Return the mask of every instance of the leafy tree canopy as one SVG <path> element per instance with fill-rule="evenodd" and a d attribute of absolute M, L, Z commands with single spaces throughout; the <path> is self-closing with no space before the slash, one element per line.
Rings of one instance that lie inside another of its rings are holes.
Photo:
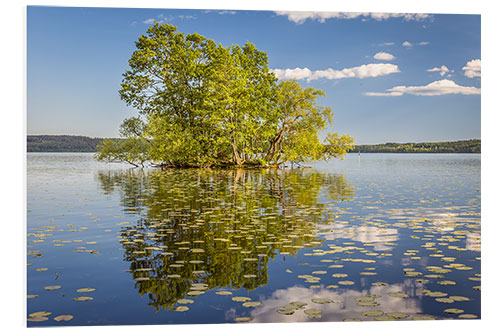
<path fill-rule="evenodd" d="M 294 81 L 278 81 L 274 74 L 269 71 L 267 54 L 250 43 L 225 47 L 196 33 L 192 34 L 181 33 L 172 25 L 155 23 L 136 41 L 136 48 L 129 61 L 130 68 L 124 73 L 120 91 L 121 99 L 139 111 L 139 116 L 125 120 L 120 129 L 124 142 L 103 142 L 97 157 L 101 160 L 127 161 L 136 165 L 149 161 L 164 166 L 184 167 L 223 166 L 254 166 L 277 167 L 287 162 L 305 162 L 334 157 L 340 157 L 352 147 L 353 141 L 352 137 L 329 133 L 324 141 L 318 135 L 332 124 L 333 113 L 330 108 L 317 105 L 317 98 L 326 96 L 323 91 L 313 88 L 304 88 Z"/>

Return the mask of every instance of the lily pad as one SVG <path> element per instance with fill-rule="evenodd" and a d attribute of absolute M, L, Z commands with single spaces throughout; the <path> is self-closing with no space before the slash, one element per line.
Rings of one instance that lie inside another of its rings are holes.
<path fill-rule="evenodd" d="M 59 322 L 60 321 L 68 321 L 73 319 L 75 317 L 71 315 L 59 315 L 61 316 L 54 317 L 54 320 Z"/>
<path fill-rule="evenodd" d="M 290 315 L 294 314 L 295 311 L 293 309 L 289 309 L 281 308 L 276 311 L 276 312 L 283 315 Z"/>
<path fill-rule="evenodd" d="M 318 271 L 314 271 L 310 274 L 323 275 L 321 274 L 326 274 L 327 272 L 328 271 L 320 270 Z"/>
<path fill-rule="evenodd" d="M 178 302 L 176 303 L 183 304 L 189 304 L 194 303 L 194 300 L 190 299 L 180 299 L 176 301 Z"/>
<path fill-rule="evenodd" d="M 331 277 L 340 278 L 347 277 L 348 275 L 349 274 L 341 273 L 336 273 L 331 275 L 333 276 Z"/>
<path fill-rule="evenodd" d="M 255 278 L 258 276 L 254 274 L 247 274 L 242 276 L 245 278 Z"/>
<path fill-rule="evenodd" d="M 151 279 L 148 277 L 138 277 L 133 279 L 136 281 L 146 281 Z"/>
<path fill-rule="evenodd" d="M 310 300 L 314 303 L 320 304 L 324 304 L 333 303 L 334 301 L 330 299 L 322 298 L 314 298 Z"/>
<path fill-rule="evenodd" d="M 43 311 L 38 311 L 40 312 L 36 312 L 29 314 L 29 317 L 44 317 L 48 316 L 52 314 L 51 312 Z"/>
<path fill-rule="evenodd" d="M 452 303 L 455 301 L 451 298 L 435 298 L 435 301 L 443 303 Z"/>
<path fill-rule="evenodd" d="M 294 301 L 289 304 L 289 306 L 293 306 L 296 309 L 300 309 L 308 305 L 306 304 L 308 303 L 299 301 Z"/>
<path fill-rule="evenodd" d="M 216 291 L 215 294 L 222 295 L 230 295 L 234 294 L 230 291 L 226 291 L 222 290 L 220 291 Z"/>
<path fill-rule="evenodd" d="M 353 285 L 354 283 L 353 281 L 345 280 L 341 281 L 339 281 L 338 284 L 345 285 Z"/>
<path fill-rule="evenodd" d="M 444 280 L 436 282 L 441 285 L 455 285 L 456 283 L 456 282 L 448 280 Z"/>
<path fill-rule="evenodd" d="M 33 269 L 36 271 L 47 271 L 48 269 L 49 268 L 42 267 L 40 268 Z"/>
<path fill-rule="evenodd" d="M 460 314 L 464 312 L 464 310 L 455 308 L 448 308 L 450 309 L 445 309 L 444 312 L 450 314 Z"/>
<path fill-rule="evenodd" d="M 48 291 L 57 290 L 61 288 L 61 286 L 59 285 L 56 285 L 52 286 L 47 286 L 43 288 L 46 290 L 50 290 Z"/>
<path fill-rule="evenodd" d="M 30 317 L 26 320 L 34 322 L 39 322 L 48 320 L 48 318 L 46 317 Z"/>
<path fill-rule="evenodd" d="M 358 306 L 369 307 L 373 307 L 381 305 L 380 304 L 380 303 L 372 301 L 362 301 L 355 304 Z"/>
<path fill-rule="evenodd" d="M 389 284 L 382 282 L 375 282 L 371 284 L 374 286 L 386 286 Z"/>
<path fill-rule="evenodd" d="M 447 293 L 441 292 L 427 292 L 426 295 L 432 297 L 444 297 L 448 295 Z"/>
<path fill-rule="evenodd" d="M 75 301 L 87 301 L 94 300 L 92 299 L 94 298 L 85 296 L 82 296 L 74 298 Z"/>
<path fill-rule="evenodd" d="M 371 311 L 366 311 L 362 313 L 363 316 L 374 317 L 380 316 L 385 312 L 378 310 L 369 310 Z"/>
<path fill-rule="evenodd" d="M 478 316 L 473 314 L 460 314 L 458 317 L 458 318 L 463 319 L 474 319 L 478 318 Z"/>
<path fill-rule="evenodd" d="M 410 297 L 408 295 L 404 293 L 397 292 L 395 293 L 389 293 L 388 295 L 392 297 L 402 298 L 406 298 Z"/>
<path fill-rule="evenodd" d="M 231 300 L 238 302 L 247 302 L 251 301 L 251 298 L 242 296 L 236 296 L 231 298 L 233 299 Z"/>
<path fill-rule="evenodd" d="M 435 320 L 435 317 L 434 317 L 430 315 L 415 315 L 411 318 L 414 320 Z"/>
<path fill-rule="evenodd" d="M 253 308 L 261 305 L 263 303 L 255 301 L 253 302 L 246 302 L 241 305 L 248 308 Z"/>
<path fill-rule="evenodd" d="M 396 312 L 392 312 L 390 313 L 386 313 L 387 316 L 392 317 L 398 319 L 404 319 L 409 317 L 409 315 L 405 313 Z"/>
<path fill-rule="evenodd" d="M 184 312 L 189 310 L 189 307 L 185 306 L 179 306 L 175 308 L 172 310 L 179 312 Z"/>
<path fill-rule="evenodd" d="M 237 322 L 248 322 L 252 320 L 254 318 L 250 317 L 237 317 L 233 319 Z"/>
<path fill-rule="evenodd" d="M 94 288 L 80 288 L 82 289 L 77 289 L 76 291 L 81 293 L 84 292 L 91 292 L 97 290 Z"/>
<path fill-rule="evenodd" d="M 364 296 L 356 298 L 355 301 L 360 302 L 370 302 L 374 301 L 375 297 L 371 295 L 369 296 Z"/>
<path fill-rule="evenodd" d="M 389 316 L 385 315 L 387 316 L 378 316 L 374 317 L 375 320 L 380 321 L 395 321 L 396 319 L 396 318 Z"/>
<path fill-rule="evenodd" d="M 322 310 L 318 309 L 307 309 L 303 312 L 306 313 L 310 319 L 317 318 L 321 318 Z"/>

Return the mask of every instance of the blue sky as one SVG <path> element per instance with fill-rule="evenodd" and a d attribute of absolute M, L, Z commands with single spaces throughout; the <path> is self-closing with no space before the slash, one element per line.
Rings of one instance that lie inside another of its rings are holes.
<path fill-rule="evenodd" d="M 353 136 L 358 144 L 391 142 L 440 141 L 481 138 L 481 19 L 479 15 L 453 15 L 421 14 L 417 15 L 322 12 L 301 12 L 144 9 L 46 7 L 27 7 L 27 134 L 73 134 L 103 137 L 118 137 L 118 128 L 123 119 L 138 114 L 118 97 L 121 75 L 128 67 L 127 62 L 135 47 L 134 43 L 153 20 L 173 24 L 182 32 L 191 33 L 196 32 L 226 46 L 251 42 L 268 54 L 270 67 L 280 79 L 298 79 L 300 84 L 324 90 L 328 96 L 319 102 L 330 107 L 335 111 L 333 130 Z"/>

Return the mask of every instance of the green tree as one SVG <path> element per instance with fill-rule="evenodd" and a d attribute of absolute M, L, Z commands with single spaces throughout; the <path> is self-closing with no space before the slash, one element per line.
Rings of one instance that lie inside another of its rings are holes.
<path fill-rule="evenodd" d="M 138 40 L 129 62 L 130 69 L 124 73 L 120 91 L 121 99 L 139 111 L 140 116 L 124 120 L 120 134 L 126 138 L 127 144 L 104 143 L 98 156 L 102 160 L 124 160 L 136 164 L 138 156 L 166 166 L 184 167 L 189 166 L 267 166 L 277 167 L 289 161 L 304 162 L 325 158 L 341 156 L 350 148 L 348 137 L 344 136 L 333 144 L 321 141 L 317 134 L 331 124 L 333 114 L 330 108 L 317 105 L 317 98 L 325 95 L 323 91 L 312 88 L 302 88 L 296 81 L 284 81 L 278 84 L 277 78 L 269 71 L 267 53 L 258 50 L 252 43 L 247 43 L 242 47 L 235 45 L 225 47 L 196 33 L 188 34 L 179 33 L 175 26 L 155 23 Z"/>
<path fill-rule="evenodd" d="M 329 133 L 326 138 L 326 144 L 322 143 L 319 137 L 320 132 L 333 124 L 333 113 L 331 108 L 317 105 L 317 98 L 326 96 L 323 91 L 311 87 L 305 88 L 301 87 L 296 81 L 281 81 L 277 93 L 278 125 L 266 157 L 268 161 L 278 165 L 288 162 L 308 162 L 325 158 L 340 157 L 352 148 L 353 139 L 346 135 L 339 137 L 337 133 Z"/>
<path fill-rule="evenodd" d="M 150 141 L 145 134 L 146 127 L 147 125 L 138 117 L 132 117 L 124 120 L 119 130 L 122 140 L 117 140 L 105 139 L 97 146 L 98 150 L 96 154 L 97 160 L 108 162 L 125 162 L 137 167 L 139 166 L 144 167 L 144 163 L 150 159 L 150 153 L 149 151 L 151 147 Z"/>

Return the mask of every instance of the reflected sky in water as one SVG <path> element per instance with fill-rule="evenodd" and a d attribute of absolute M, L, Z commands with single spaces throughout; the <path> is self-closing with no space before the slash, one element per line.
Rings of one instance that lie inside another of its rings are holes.
<path fill-rule="evenodd" d="M 473 155 L 351 154 L 344 160 L 316 163 L 311 168 L 288 170 L 178 170 L 130 169 L 125 166 L 99 163 L 92 159 L 92 154 L 30 154 L 28 158 L 28 269 L 28 314 L 40 311 L 52 312 L 40 321 L 28 321 L 28 326 L 148 324 L 249 322 L 279 322 L 412 319 L 424 314 L 435 319 L 456 318 L 465 314 L 480 317 L 480 155 Z M 288 315 L 279 312 L 292 302 L 306 303 Z M 52 318 L 66 314 L 74 315 L 71 321 L 57 322 Z M 359 297 L 373 297 L 373 303 L 359 303 Z M 248 297 L 253 304 L 232 300 L 237 297 Z M 307 309 L 321 310 L 314 316 L 308 315 Z M 87 301 L 74 300 L 81 296 L 93 297 Z M 82 288 L 94 288 L 91 292 L 78 292 Z M 317 299 L 329 300 L 328 304 L 318 304 Z M 43 289 L 55 285 L 61 288 L 54 290 Z M 447 309 L 460 309 L 453 314 Z"/>

